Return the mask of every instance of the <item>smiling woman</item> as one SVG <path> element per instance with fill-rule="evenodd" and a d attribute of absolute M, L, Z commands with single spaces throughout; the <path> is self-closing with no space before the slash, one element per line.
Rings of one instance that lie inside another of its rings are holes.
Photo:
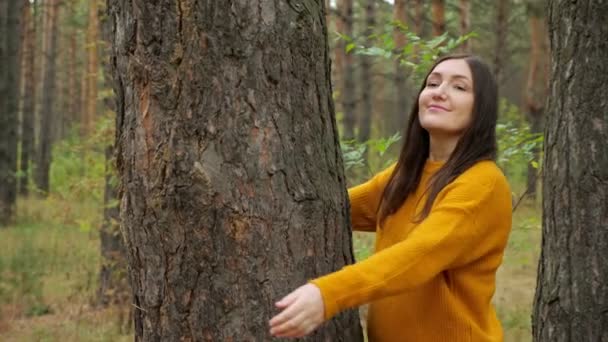
<path fill-rule="evenodd" d="M 502 341 L 503 333 L 491 301 L 495 288 L 495 273 L 501 263 L 511 226 L 511 195 L 506 179 L 494 162 L 496 151 L 497 87 L 488 66 L 475 56 L 457 55 L 440 59 L 427 75 L 412 109 L 404 143 L 397 163 L 365 183 L 349 190 L 353 230 L 376 232 L 376 250 L 374 255 L 363 261 L 317 279 L 295 290 L 277 303 L 277 308 L 284 310 L 270 321 L 271 334 L 282 337 L 304 336 L 342 310 L 369 303 L 368 336 L 371 341 Z"/>

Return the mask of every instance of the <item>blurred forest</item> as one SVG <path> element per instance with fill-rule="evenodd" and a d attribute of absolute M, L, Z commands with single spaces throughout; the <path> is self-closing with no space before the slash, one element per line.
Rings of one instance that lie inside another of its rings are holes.
<path fill-rule="evenodd" d="M 125 341 L 133 339 L 129 319 L 131 310 L 117 221 L 116 176 L 113 167 L 113 151 L 115 119 L 113 93 L 107 70 L 108 58 L 106 4 L 97 0 L 1 0 L 0 36 L 4 47 L 1 68 L 6 75 L 1 104 L 8 116 L 3 119 L 0 135 L 9 150 L 16 145 L 16 154 L 3 157 L 17 172 L 0 176 L 13 179 L 0 193 L 0 339 L 4 341 Z M 358 184 L 394 161 L 407 117 L 424 73 L 437 55 L 453 52 L 473 52 L 490 63 L 499 82 L 500 112 L 498 132 L 500 148 L 499 164 L 511 183 L 515 206 L 514 225 L 504 263 L 499 272 L 495 302 L 508 341 L 531 341 L 530 319 L 540 247 L 541 219 L 539 170 L 542 166 L 543 115 L 549 76 L 549 53 L 543 2 L 535 0 L 383 0 L 326 0 L 326 17 L 332 60 L 332 86 L 348 185 Z M 358 260 L 372 253 L 373 237 L 355 233 L 355 252 Z"/>

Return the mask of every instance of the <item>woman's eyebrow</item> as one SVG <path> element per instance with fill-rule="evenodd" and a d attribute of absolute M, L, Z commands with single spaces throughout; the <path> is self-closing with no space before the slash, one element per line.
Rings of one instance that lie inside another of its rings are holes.
<path fill-rule="evenodd" d="M 456 75 L 453 75 L 449 78 L 456 79 L 454 78 L 469 80 L 467 81 L 471 81 L 470 78 L 464 75 L 458 74 L 454 74 Z M 434 76 L 443 76 L 443 74 L 436 72 L 432 72 L 429 76 L 429 77 Z"/>

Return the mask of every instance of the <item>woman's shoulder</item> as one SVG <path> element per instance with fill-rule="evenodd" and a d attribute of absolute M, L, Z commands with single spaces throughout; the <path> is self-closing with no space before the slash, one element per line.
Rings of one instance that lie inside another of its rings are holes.
<path fill-rule="evenodd" d="M 460 182 L 479 185 L 497 189 L 509 190 L 509 185 L 506 177 L 501 169 L 494 161 L 488 160 L 484 160 L 476 163 L 460 175 L 457 179 Z"/>

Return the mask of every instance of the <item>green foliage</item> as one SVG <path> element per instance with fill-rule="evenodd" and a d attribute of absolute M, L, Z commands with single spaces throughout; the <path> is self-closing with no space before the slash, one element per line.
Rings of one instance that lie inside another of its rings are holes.
<path fill-rule="evenodd" d="M 389 148 L 399 141 L 401 137 L 399 133 L 395 133 L 394 135 L 384 138 L 371 139 L 364 142 L 359 142 L 355 140 L 341 141 L 341 147 L 345 170 L 349 184 L 356 184 L 361 182 L 370 177 L 374 174 L 386 168 L 395 161 L 393 157 L 387 154 Z"/>
<path fill-rule="evenodd" d="M 412 72 L 414 83 L 420 83 L 432 65 L 439 56 L 453 52 L 456 48 L 469 39 L 476 36 L 474 32 L 458 37 L 450 37 L 447 32 L 441 35 L 428 40 L 423 39 L 410 30 L 407 26 L 402 23 L 397 21 L 393 21 L 383 27 L 381 33 L 373 34 L 367 38 L 372 42 L 371 46 L 366 46 L 362 43 L 357 43 L 357 40 L 342 34 L 338 34 L 340 38 L 346 41 L 346 53 L 352 52 L 359 55 L 365 55 L 397 60 L 402 65 L 410 69 Z M 401 48 L 397 49 L 394 39 L 394 30 L 398 30 L 406 37 L 406 44 Z"/>
<path fill-rule="evenodd" d="M 527 173 L 528 163 L 537 169 L 540 167 L 541 160 L 535 157 L 535 151 L 542 151 L 543 137 L 542 133 L 532 133 L 528 123 L 524 118 L 524 116 L 515 105 L 508 103 L 504 98 L 500 102 L 500 110 L 499 121 L 497 125 L 497 136 L 499 148 L 498 163 L 510 176 L 520 181 Z"/>

